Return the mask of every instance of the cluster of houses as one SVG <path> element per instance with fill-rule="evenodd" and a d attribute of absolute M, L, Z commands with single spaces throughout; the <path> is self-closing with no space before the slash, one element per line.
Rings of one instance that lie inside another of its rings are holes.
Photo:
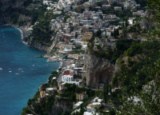
<path fill-rule="evenodd" d="M 137 23 L 136 22 L 137 17 L 143 17 L 147 14 L 146 13 L 140 6 L 140 4 L 138 4 L 133 0 L 60 0 L 56 3 L 55 1 L 54 5 L 55 7 L 50 9 L 55 15 L 55 13 L 60 15 L 59 16 L 51 20 L 51 29 L 56 32 L 56 35 L 53 41 L 58 43 L 57 44 L 53 43 L 55 45 L 51 45 L 58 49 L 59 53 L 68 53 L 74 51 L 72 50 L 79 46 L 83 49 L 81 50 L 86 50 L 88 41 L 94 36 L 92 35 L 98 35 L 98 37 L 106 38 L 108 41 L 104 44 L 108 44 L 113 47 L 114 46 L 117 39 L 121 35 L 125 32 L 124 27 L 128 28 L 133 26 Z M 83 8 L 82 12 L 78 10 Z M 95 5 L 99 3 L 102 3 L 99 5 Z M 44 0 L 44 2 L 48 1 L 49 2 L 48 0 Z M 62 14 L 62 9 L 63 9 L 63 13 Z M 64 10 L 66 8 L 68 10 Z M 83 4 L 78 4 L 81 3 Z M 68 5 L 63 5 L 66 4 Z M 65 16 L 64 14 L 65 11 Z M 125 19 L 124 17 L 125 14 Z M 98 40 L 97 43 L 98 45 Z"/>
<path fill-rule="evenodd" d="M 80 0 L 43 0 L 43 5 L 46 5 L 47 6 L 47 10 L 54 10 L 52 9 L 56 10 L 54 9 L 58 10 L 62 10 L 62 9 L 70 7 L 72 4 L 77 2 Z"/>
<path fill-rule="evenodd" d="M 82 76 L 84 72 L 83 61 L 82 57 L 78 56 L 80 55 L 75 54 L 71 54 L 69 55 L 68 55 L 67 59 L 62 59 L 61 64 L 61 66 L 59 68 L 59 75 L 52 78 L 52 82 L 54 81 L 58 84 L 55 86 L 46 86 L 45 84 L 40 87 L 40 98 L 43 98 L 49 95 L 53 95 L 55 92 L 63 90 L 65 88 L 65 84 L 73 84 L 79 86 L 81 85 L 82 81 Z M 78 58 L 75 58 L 76 57 Z"/>
<path fill-rule="evenodd" d="M 127 25 L 128 27 L 132 26 L 136 23 L 135 20 L 137 16 L 141 17 L 145 16 L 145 11 L 140 8 L 140 5 L 135 2 L 135 0 L 60 0 L 54 3 L 50 0 L 43 0 L 43 5 L 47 5 L 47 9 L 53 11 L 54 15 L 56 12 L 59 16 L 51 20 L 50 25 L 52 30 L 56 32 L 56 35 L 54 36 L 52 46 L 50 47 L 49 54 L 54 49 L 56 49 L 53 56 L 48 59 L 53 60 L 61 59 L 62 64 L 60 68 L 60 73 L 58 77 L 53 79 L 58 81 L 58 88 L 50 87 L 40 87 L 40 97 L 42 98 L 48 95 L 52 95 L 55 91 L 59 90 L 63 90 L 65 84 L 74 84 L 81 87 L 83 77 L 85 70 L 84 63 L 85 53 L 87 50 L 89 41 L 95 36 L 108 39 L 108 44 L 112 46 L 116 42 L 117 36 L 123 33 L 123 27 Z M 83 115 L 96 115 L 96 108 L 102 107 L 103 100 L 97 97 L 91 101 L 86 107 L 87 108 Z M 80 101 L 75 104 L 74 108 L 76 108 L 83 104 L 83 96 L 82 94 L 76 96 Z M 126 14 L 123 12 L 128 10 L 132 12 L 124 21 L 120 14 Z M 79 2 L 84 11 L 82 12 L 77 11 L 79 6 Z M 67 8 L 65 11 L 65 15 L 62 14 L 62 9 L 64 9 Z M 99 44 L 99 41 L 95 39 L 96 44 Z M 104 3 L 99 5 L 94 5 L 98 3 Z"/>
<path fill-rule="evenodd" d="M 98 97 L 94 97 L 93 99 L 88 102 L 85 106 L 83 106 L 85 109 L 83 115 L 101 115 L 102 110 L 103 112 L 103 114 L 107 114 L 108 113 L 110 108 L 112 108 L 110 106 L 105 104 L 103 99 L 102 99 Z M 76 113 L 80 112 L 80 110 L 81 106 L 85 103 L 82 101 L 78 101 L 78 102 L 74 104 L 72 114 L 76 114 Z"/>
<path fill-rule="evenodd" d="M 76 60 L 76 61 L 70 58 L 71 59 L 64 60 L 63 63 L 60 76 L 59 77 L 58 84 L 59 82 L 60 88 L 62 85 L 62 88 L 64 84 L 74 84 L 79 86 L 81 84 L 82 80 L 83 69 L 83 65 L 79 65 L 75 62 L 79 60 L 80 61 L 81 61 L 80 59 Z M 62 89 L 61 87 L 60 89 Z"/>
<path fill-rule="evenodd" d="M 124 26 L 129 26 L 129 27 L 133 26 L 136 22 L 135 19 L 136 21 L 137 16 L 141 17 L 145 16 L 145 12 L 139 7 L 141 6 L 134 1 L 136 0 L 58 0 L 60 1 L 54 3 L 50 0 L 44 0 L 43 3 L 49 7 L 54 5 L 56 7 L 51 9 L 51 11 L 55 12 L 59 12 L 59 16 L 51 20 L 50 24 L 51 28 L 56 34 L 53 38 L 53 42 L 50 48 L 49 53 L 54 49 L 56 49 L 56 54 L 54 51 L 54 56 L 50 57 L 49 60 L 61 59 L 61 61 L 65 63 L 61 71 L 61 76 L 59 76 L 59 83 L 66 83 L 79 85 L 82 80 L 78 80 L 74 78 L 75 74 L 78 71 L 74 68 L 79 68 L 80 70 L 84 72 L 84 68 L 83 63 L 81 67 L 77 67 L 76 63 L 80 62 L 79 60 L 80 56 L 82 59 L 80 60 L 83 60 L 84 56 L 83 54 L 85 53 L 88 47 L 88 43 L 93 37 L 97 36 L 100 38 L 105 38 L 107 42 L 103 43 L 98 39 L 94 39 L 95 45 L 106 45 L 106 44 L 111 47 L 115 47 L 115 43 L 118 38 L 120 37 L 116 37 L 124 33 Z M 65 15 L 62 14 L 62 9 L 67 8 L 65 7 L 69 7 L 69 10 L 65 11 Z M 77 10 L 79 7 L 84 8 L 82 12 Z M 126 15 L 127 19 L 123 19 L 123 17 L 122 17 L 125 13 L 126 11 Z M 130 11 L 131 14 L 127 14 L 127 11 Z"/>

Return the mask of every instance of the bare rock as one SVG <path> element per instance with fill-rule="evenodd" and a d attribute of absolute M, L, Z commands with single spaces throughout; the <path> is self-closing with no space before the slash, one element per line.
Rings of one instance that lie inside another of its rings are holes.
<path fill-rule="evenodd" d="M 87 86 L 94 88 L 99 88 L 100 86 L 101 85 L 105 85 L 103 84 L 108 83 L 110 82 L 112 77 L 114 73 L 114 65 L 109 62 L 109 60 L 99 57 L 98 57 L 93 54 L 86 54 L 85 59 L 86 63 L 85 61 L 85 68 L 86 72 L 85 74 L 86 82 Z"/>

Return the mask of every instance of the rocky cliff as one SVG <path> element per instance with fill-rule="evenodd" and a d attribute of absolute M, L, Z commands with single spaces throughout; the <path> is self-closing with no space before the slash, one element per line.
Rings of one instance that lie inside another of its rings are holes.
<path fill-rule="evenodd" d="M 110 82 L 115 70 L 114 64 L 111 63 L 111 61 L 104 57 L 102 57 L 98 55 L 92 51 L 88 50 L 85 56 L 85 70 L 86 72 L 84 76 L 85 76 L 87 86 L 94 88 L 98 88 L 103 87 L 103 85 Z M 99 51 L 102 52 L 104 51 Z"/>
<path fill-rule="evenodd" d="M 59 99 L 60 100 L 57 99 L 54 104 L 51 111 L 50 115 L 54 115 L 52 114 L 56 115 L 67 114 L 68 113 L 69 114 L 72 109 L 72 102 L 67 100 Z"/>

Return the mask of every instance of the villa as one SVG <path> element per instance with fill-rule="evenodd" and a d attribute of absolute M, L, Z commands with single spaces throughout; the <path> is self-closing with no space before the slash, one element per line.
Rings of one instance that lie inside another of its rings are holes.
<path fill-rule="evenodd" d="M 79 80 L 75 80 L 74 77 L 74 71 L 70 69 L 66 69 L 63 73 L 61 77 L 61 82 L 63 83 L 72 84 L 79 85 L 80 83 L 80 81 Z"/>

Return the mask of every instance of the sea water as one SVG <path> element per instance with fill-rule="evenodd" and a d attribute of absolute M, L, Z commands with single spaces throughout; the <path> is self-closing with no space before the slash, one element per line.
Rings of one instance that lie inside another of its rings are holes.
<path fill-rule="evenodd" d="M 21 112 L 23 107 L 26 106 L 27 102 L 28 99 L 33 97 L 36 92 L 42 83 L 44 83 L 47 81 L 48 77 L 52 71 L 57 69 L 59 64 L 58 62 L 47 62 L 46 59 L 40 57 L 43 55 L 43 52 L 30 48 L 22 43 L 21 38 L 21 34 L 18 29 L 17 29 L 10 27 L 6 27 L 2 26 L 4 27 L 0 27 L 0 115 L 20 115 Z"/>

